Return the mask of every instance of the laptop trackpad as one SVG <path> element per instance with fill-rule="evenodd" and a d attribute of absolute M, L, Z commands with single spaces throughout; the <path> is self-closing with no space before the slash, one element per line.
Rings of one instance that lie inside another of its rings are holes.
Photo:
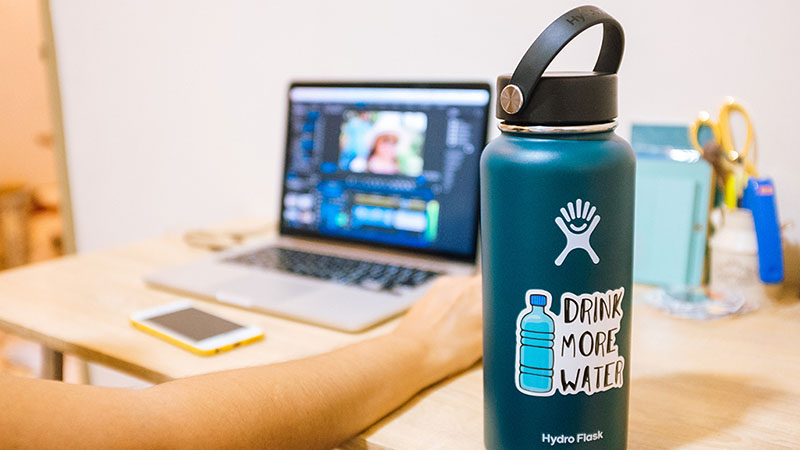
<path fill-rule="evenodd" d="M 317 286 L 313 283 L 306 283 L 289 279 L 283 276 L 272 276 L 265 274 L 260 276 L 247 276 L 227 281 L 215 287 L 215 296 L 218 301 L 248 308 L 263 305 L 276 304 L 320 290 L 322 286 Z"/>

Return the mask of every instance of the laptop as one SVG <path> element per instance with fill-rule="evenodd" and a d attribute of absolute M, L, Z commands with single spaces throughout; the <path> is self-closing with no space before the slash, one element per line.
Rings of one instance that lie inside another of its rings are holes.
<path fill-rule="evenodd" d="M 158 271 L 145 277 L 150 285 L 240 307 L 349 332 L 360 331 L 404 312 L 442 274 L 467 275 L 476 271 L 479 212 L 479 156 L 486 142 L 491 89 L 487 83 L 295 83 L 290 85 L 287 129 L 278 236 L 269 241 L 225 251 L 206 259 Z"/>

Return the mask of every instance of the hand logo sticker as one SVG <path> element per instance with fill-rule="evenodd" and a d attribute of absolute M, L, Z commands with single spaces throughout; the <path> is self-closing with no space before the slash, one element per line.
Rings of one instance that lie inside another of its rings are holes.
<path fill-rule="evenodd" d="M 555 265 L 561 266 L 569 253 L 576 249 L 582 249 L 586 251 L 594 264 L 598 264 L 600 259 L 590 244 L 590 238 L 592 233 L 601 219 L 599 215 L 595 215 L 596 207 L 591 205 L 588 201 L 584 202 L 578 198 L 575 203 L 569 202 L 566 209 L 562 207 L 560 211 L 563 217 L 556 217 L 555 222 L 567 238 L 567 245 L 555 260 Z"/>

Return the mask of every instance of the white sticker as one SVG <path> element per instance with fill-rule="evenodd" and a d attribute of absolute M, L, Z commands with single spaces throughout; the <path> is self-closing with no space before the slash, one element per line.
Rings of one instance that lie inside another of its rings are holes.
<path fill-rule="evenodd" d="M 566 210 L 563 206 L 560 210 L 562 216 L 556 217 L 555 221 L 559 228 L 564 234 L 567 239 L 567 243 L 564 249 L 558 256 L 555 261 L 555 266 L 561 266 L 566 258 L 573 250 L 582 249 L 587 253 L 594 264 L 599 264 L 600 258 L 592 248 L 590 242 L 591 235 L 600 221 L 600 215 L 595 215 L 596 207 L 591 205 L 590 201 L 583 202 L 582 199 L 577 199 L 575 203 L 568 202 Z"/>
<path fill-rule="evenodd" d="M 551 311 L 551 295 L 548 291 L 533 289 L 526 292 L 526 308 L 518 315 L 515 372 L 515 385 L 520 392 L 533 396 L 551 396 L 557 391 L 564 395 L 576 394 L 582 392 L 590 395 L 623 386 L 624 357 L 620 356 L 615 334 L 620 330 L 623 309 L 624 287 L 612 290 L 582 294 L 564 293 L 561 297 L 561 313 L 557 315 Z"/>

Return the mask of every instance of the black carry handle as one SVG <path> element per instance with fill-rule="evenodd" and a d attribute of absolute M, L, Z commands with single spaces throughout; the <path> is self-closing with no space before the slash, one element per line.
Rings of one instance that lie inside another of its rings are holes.
<path fill-rule="evenodd" d="M 617 73 L 621 62 L 624 45 L 624 34 L 621 26 L 615 19 L 599 8 L 587 5 L 574 8 L 567 12 L 550 24 L 533 43 L 520 61 L 513 74 L 509 83 L 501 93 L 501 104 L 506 113 L 515 114 L 524 109 L 543 73 L 555 57 L 573 38 L 594 25 L 603 24 L 603 38 L 600 52 L 594 68 L 594 72 L 609 74 Z"/>

